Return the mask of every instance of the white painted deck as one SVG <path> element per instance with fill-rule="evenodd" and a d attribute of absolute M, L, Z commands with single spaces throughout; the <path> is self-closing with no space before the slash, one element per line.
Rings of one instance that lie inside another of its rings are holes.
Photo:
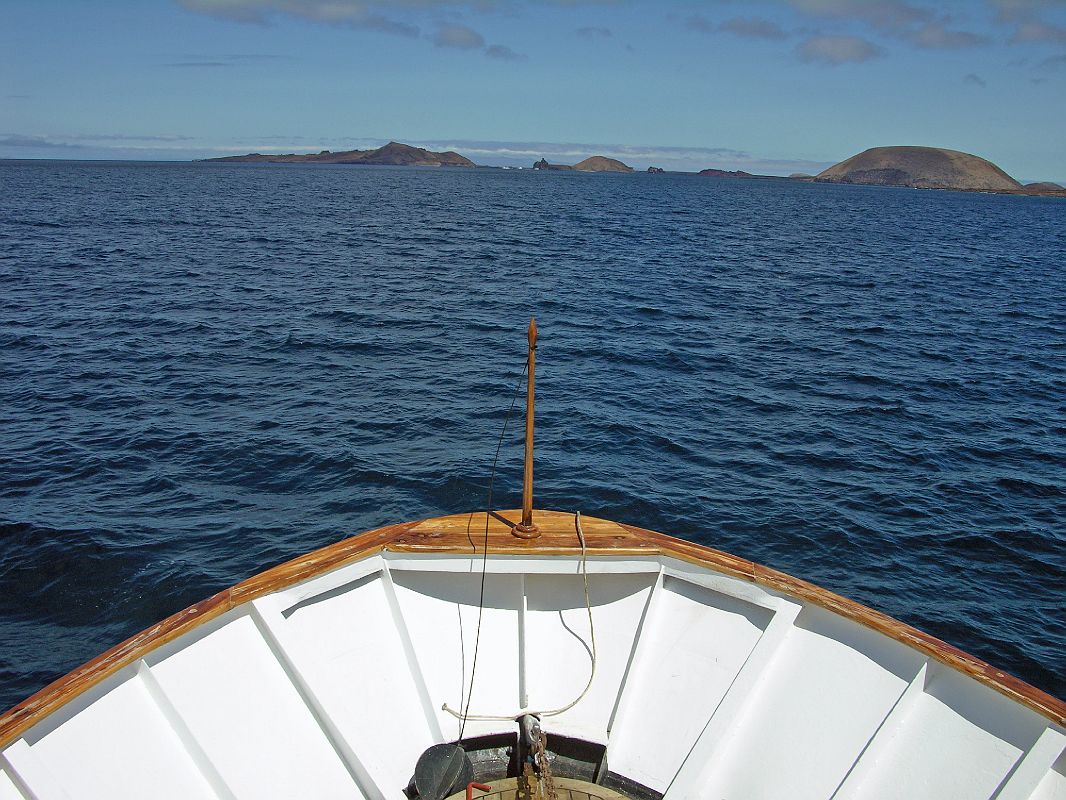
<path fill-rule="evenodd" d="M 1066 800 L 1066 733 L 1040 714 L 882 634 L 795 599 L 666 556 L 589 558 L 590 586 L 598 649 L 598 673 L 588 696 L 572 710 L 544 720 L 545 730 L 606 745 L 609 769 L 675 800 L 850 800 L 855 799 Z M 460 723 L 440 707 L 459 707 L 463 671 L 471 669 L 481 562 L 468 557 L 385 552 L 238 607 L 129 665 L 32 728 L 0 753 L 0 800 L 192 800 L 401 799 L 419 753 L 432 744 L 456 739 Z M 588 625 L 578 558 L 495 556 L 489 558 L 484 622 L 472 713 L 503 714 L 564 705 L 580 692 L 589 676 Z M 514 723 L 470 721 L 466 736 L 516 731 Z"/>

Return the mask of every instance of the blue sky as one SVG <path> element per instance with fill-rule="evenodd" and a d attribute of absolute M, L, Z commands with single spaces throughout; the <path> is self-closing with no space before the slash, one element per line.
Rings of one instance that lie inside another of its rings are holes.
<path fill-rule="evenodd" d="M 1066 180 L 1066 0 L 979 0 L 935 3 L 918 0 L 796 0 L 673 2 L 549 0 L 448 2 L 433 0 L 77 0 L 0 0 L 0 158 L 110 158 L 183 159 L 248 152 L 299 152 L 377 146 L 391 139 L 459 151 L 483 164 L 530 164 L 539 157 L 571 163 L 596 152 L 619 157 L 636 167 L 743 169 L 772 174 L 813 172 L 869 147 L 904 143 L 948 147 L 987 157 L 1021 180 Z"/>

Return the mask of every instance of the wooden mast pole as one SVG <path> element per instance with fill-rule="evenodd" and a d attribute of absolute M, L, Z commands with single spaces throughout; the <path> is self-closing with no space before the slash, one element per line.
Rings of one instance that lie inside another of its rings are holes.
<path fill-rule="evenodd" d="M 521 522 L 513 528 L 512 533 L 521 538 L 531 539 L 541 535 L 533 519 L 533 446 L 534 424 L 535 366 L 537 331 L 535 319 L 531 319 L 528 331 L 528 366 L 525 431 L 525 452 L 523 486 L 523 505 Z"/>

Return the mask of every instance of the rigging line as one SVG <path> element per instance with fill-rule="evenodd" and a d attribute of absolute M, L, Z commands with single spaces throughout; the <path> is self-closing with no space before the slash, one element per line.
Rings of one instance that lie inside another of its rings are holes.
<path fill-rule="evenodd" d="M 510 715 L 469 715 L 469 697 L 465 711 L 461 715 L 445 703 L 443 709 L 454 716 L 462 718 L 464 725 L 466 719 L 494 721 L 505 721 L 514 720 L 525 715 L 540 717 L 556 716 L 576 706 L 587 694 L 591 687 L 596 674 L 597 660 L 595 633 L 589 592 L 587 562 L 587 546 L 581 522 L 581 514 L 579 510 L 575 514 L 575 525 L 581 548 L 581 567 L 584 583 L 585 602 L 589 623 L 591 646 L 586 646 L 591 655 L 591 667 L 588 682 L 580 694 L 570 703 L 559 708 L 543 711 L 524 709 Z"/>
<path fill-rule="evenodd" d="M 510 407 L 505 418 L 491 467 L 487 500 L 479 600 L 478 621 L 476 631 L 469 691 L 465 699 L 465 708 L 461 694 L 460 707 L 465 709 L 462 714 L 458 742 L 463 742 L 466 722 L 469 717 L 469 710 L 473 692 L 483 615 L 487 565 L 489 528 L 491 516 L 494 481 L 498 459 L 506 433 L 509 421 L 513 413 L 519 393 L 525 381 L 529 366 L 528 355 L 523 368 L 522 375 L 515 388 Z M 461 646 L 464 650 L 464 662 L 465 660 L 465 649 L 461 639 Z"/>

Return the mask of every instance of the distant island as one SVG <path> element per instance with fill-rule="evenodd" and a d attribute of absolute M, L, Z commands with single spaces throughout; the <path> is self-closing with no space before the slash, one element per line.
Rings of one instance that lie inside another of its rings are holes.
<path fill-rule="evenodd" d="M 1017 194 L 1066 196 L 1066 190 L 1056 184 L 1047 182 L 1024 186 L 990 161 L 972 154 L 941 148 L 910 146 L 872 147 L 814 176 L 813 181 L 824 182 Z"/>
<path fill-rule="evenodd" d="M 254 153 L 246 155 L 211 158 L 203 161 L 216 162 L 304 163 L 419 166 L 444 166 L 475 167 L 474 162 L 453 151 L 436 152 L 393 141 L 379 148 L 368 150 L 353 150 L 337 152 L 325 151 L 315 154 L 264 154 Z"/>
<path fill-rule="evenodd" d="M 538 170 L 573 171 L 598 172 L 634 172 L 633 168 L 618 160 L 602 156 L 593 156 L 574 165 L 552 164 L 542 158 L 533 164 L 533 169 Z"/>
<path fill-rule="evenodd" d="M 1056 183 L 1047 181 L 1049 182 L 1037 182 L 1025 184 L 1023 188 L 1026 192 L 1060 192 L 1064 191 L 1064 187 Z"/>
<path fill-rule="evenodd" d="M 797 181 L 955 190 L 1066 197 L 1066 189 L 1054 182 L 1039 182 L 1022 185 L 995 164 L 975 155 L 949 149 L 915 146 L 872 147 L 813 176 L 803 173 L 794 173 L 787 178 Z M 365 150 L 330 151 L 308 154 L 250 154 L 202 159 L 209 162 L 298 163 L 451 167 L 476 167 L 475 162 L 454 151 L 437 152 L 392 141 L 382 147 Z M 533 164 L 533 170 L 632 173 L 634 169 L 620 160 L 596 154 L 573 165 L 549 163 L 544 157 Z M 708 167 L 695 174 L 705 177 L 751 179 L 768 179 L 777 177 Z M 646 172 L 654 174 L 664 172 L 660 167 L 649 167 Z"/>

